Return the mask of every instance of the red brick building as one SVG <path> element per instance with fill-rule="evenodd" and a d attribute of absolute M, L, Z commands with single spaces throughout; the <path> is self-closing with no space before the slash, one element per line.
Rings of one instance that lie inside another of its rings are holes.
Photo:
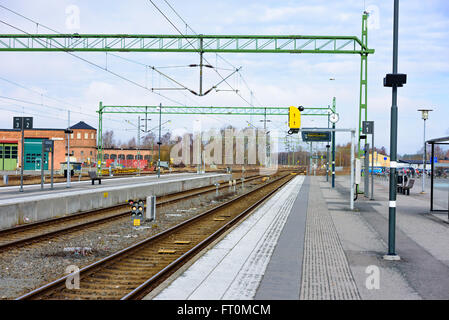
<path fill-rule="evenodd" d="M 88 165 L 96 163 L 97 155 L 97 134 L 96 129 L 82 121 L 69 128 L 73 130 L 73 132 L 70 136 L 70 147 L 71 161 L 73 156 L 75 162 L 80 162 L 84 164 Z"/>
<path fill-rule="evenodd" d="M 64 129 L 37 128 L 24 131 L 25 144 L 24 148 L 25 160 L 24 170 L 40 170 L 42 153 L 42 139 L 54 140 L 54 169 L 59 170 L 62 163 L 67 161 L 67 136 Z M 95 166 L 97 161 L 97 132 L 95 128 L 82 121 L 70 127 L 74 131 L 70 135 L 70 162 L 80 162 L 84 166 Z M 14 129 L 0 129 L 0 171 L 7 171 L 19 169 L 21 165 L 21 131 Z M 130 160 L 147 160 L 145 167 L 152 161 L 152 157 L 157 151 L 129 149 L 104 149 L 104 163 L 107 159 Z M 44 170 L 51 168 L 51 155 L 44 154 Z M 119 161 L 126 165 L 134 166 L 135 161 Z"/>

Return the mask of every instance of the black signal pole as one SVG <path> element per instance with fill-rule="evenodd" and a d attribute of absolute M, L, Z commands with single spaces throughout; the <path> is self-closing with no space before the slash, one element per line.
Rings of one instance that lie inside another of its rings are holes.
<path fill-rule="evenodd" d="M 393 38 L 393 74 L 388 74 L 384 80 L 384 86 L 388 87 L 392 87 L 391 125 L 390 140 L 390 175 L 389 198 L 389 219 L 388 254 L 384 256 L 384 259 L 389 260 L 400 260 L 400 257 L 396 253 L 395 241 L 396 219 L 397 178 L 397 134 L 398 118 L 397 95 L 397 91 L 398 87 L 402 87 L 406 82 L 406 74 L 398 74 L 398 40 L 399 18 L 399 0 L 394 0 L 394 15 Z"/>

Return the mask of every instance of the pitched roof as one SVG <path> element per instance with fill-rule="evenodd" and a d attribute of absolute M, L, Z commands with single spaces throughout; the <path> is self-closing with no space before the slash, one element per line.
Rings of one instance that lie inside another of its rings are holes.
<path fill-rule="evenodd" d="M 96 130 L 95 128 L 87 124 L 83 121 L 81 121 L 76 124 L 70 127 L 70 129 L 83 129 Z"/>

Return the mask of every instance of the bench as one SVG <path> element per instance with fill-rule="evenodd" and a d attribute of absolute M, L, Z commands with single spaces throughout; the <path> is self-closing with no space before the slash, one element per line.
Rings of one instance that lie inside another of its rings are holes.
<path fill-rule="evenodd" d="M 89 176 L 92 182 L 92 185 L 94 185 L 94 181 L 97 180 L 99 181 L 99 184 L 101 184 L 101 178 L 98 177 L 96 171 L 88 171 Z"/>
<path fill-rule="evenodd" d="M 414 184 L 415 179 L 410 179 L 408 182 L 408 184 L 402 188 L 402 192 L 405 196 L 405 194 L 410 195 L 410 189 L 412 189 Z"/>

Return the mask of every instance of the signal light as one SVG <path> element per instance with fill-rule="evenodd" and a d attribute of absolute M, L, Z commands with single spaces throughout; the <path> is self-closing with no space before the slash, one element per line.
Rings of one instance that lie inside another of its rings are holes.
<path fill-rule="evenodd" d="M 301 125 L 301 113 L 304 109 L 303 105 L 298 107 L 291 106 L 290 108 L 289 106 L 289 113 L 288 122 L 290 130 L 288 132 L 290 135 L 299 132 L 299 129 Z"/>

